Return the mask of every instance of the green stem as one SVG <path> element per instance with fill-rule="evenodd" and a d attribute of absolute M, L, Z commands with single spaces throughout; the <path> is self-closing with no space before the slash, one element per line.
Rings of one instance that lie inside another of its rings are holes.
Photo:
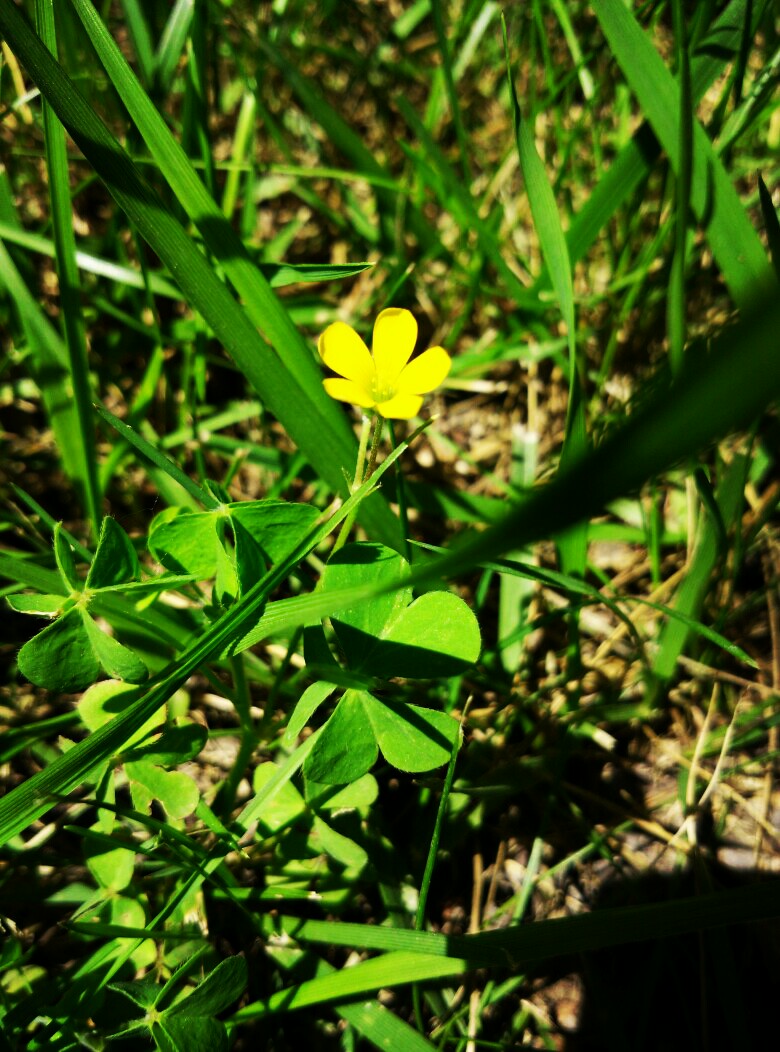
<path fill-rule="evenodd" d="M 396 495 L 402 532 L 403 552 L 407 562 L 411 563 L 411 549 L 409 541 L 409 531 L 407 503 L 404 478 L 401 469 L 397 464 L 395 469 L 396 487 Z M 393 449 L 397 448 L 396 438 L 392 420 L 387 420 Z"/>
<path fill-rule="evenodd" d="M 234 805 L 239 785 L 245 773 L 255 749 L 257 742 L 251 715 L 251 700 L 243 658 L 239 655 L 231 658 L 230 662 L 234 685 L 234 704 L 239 718 L 241 739 L 238 755 L 226 779 L 222 785 L 216 803 L 219 812 L 223 817 L 229 816 Z"/>
<path fill-rule="evenodd" d="M 364 481 L 365 462 L 372 417 L 364 414 L 362 420 L 362 425 L 355 474 L 351 487 L 351 492 L 354 493 Z M 344 546 L 349 536 L 357 514 L 358 509 L 357 505 L 344 521 L 333 549 L 333 554 Z M 377 420 L 371 448 L 368 470 L 365 474 L 367 478 L 373 471 L 376 458 L 376 448 L 378 441 L 375 430 L 380 426 Z"/>
<path fill-rule="evenodd" d="M 449 797 L 454 780 L 455 769 L 462 735 L 462 721 L 457 740 L 453 744 L 450 759 L 445 776 L 433 831 L 431 843 L 421 884 L 414 924 L 414 929 L 418 931 L 424 930 L 426 907 Z M 424 1020 L 422 1014 L 421 992 L 418 984 L 414 984 L 412 990 L 414 1011 L 418 1030 L 424 1033 Z"/>

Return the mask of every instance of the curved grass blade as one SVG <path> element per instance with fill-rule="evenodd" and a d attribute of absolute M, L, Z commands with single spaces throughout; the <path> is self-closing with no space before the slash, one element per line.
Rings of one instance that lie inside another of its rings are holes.
<path fill-rule="evenodd" d="M 775 296 L 756 303 L 740 323 L 718 337 L 709 353 L 700 344 L 689 349 L 677 378 L 661 388 L 599 447 L 560 470 L 553 481 L 535 491 L 505 515 L 503 519 L 450 554 L 413 573 L 412 582 L 459 574 L 481 562 L 557 533 L 601 511 L 613 500 L 638 489 L 648 480 L 734 430 L 750 425 L 780 394 L 780 304 Z"/>
<path fill-rule="evenodd" d="M 209 509 L 219 508 L 220 503 L 208 490 L 201 487 L 174 462 L 150 443 L 133 428 L 118 418 L 105 407 L 96 403 L 94 409 L 105 420 L 139 453 L 181 486 L 202 506 Z"/>

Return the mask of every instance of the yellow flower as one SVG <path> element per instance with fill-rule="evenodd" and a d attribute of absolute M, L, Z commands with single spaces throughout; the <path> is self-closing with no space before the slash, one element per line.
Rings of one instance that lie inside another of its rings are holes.
<path fill-rule="evenodd" d="M 444 348 L 436 346 L 425 351 L 410 362 L 417 338 L 417 324 L 412 314 L 406 309 L 387 308 L 378 315 L 374 327 L 371 354 L 359 335 L 344 322 L 334 322 L 320 335 L 318 347 L 322 362 L 340 376 L 323 380 L 326 392 L 335 399 L 355 404 L 366 410 L 376 409 L 382 417 L 392 419 L 410 419 L 418 413 L 423 401 L 423 395 L 432 391 L 441 384 L 450 371 L 451 360 Z"/>

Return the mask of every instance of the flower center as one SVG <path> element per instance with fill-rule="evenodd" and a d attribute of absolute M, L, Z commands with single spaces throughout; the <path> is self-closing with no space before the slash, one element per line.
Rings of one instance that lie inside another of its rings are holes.
<path fill-rule="evenodd" d="M 385 378 L 376 377 L 372 383 L 371 388 L 371 395 L 376 404 L 382 404 L 389 401 L 395 396 L 396 392 L 394 385 L 387 382 Z"/>

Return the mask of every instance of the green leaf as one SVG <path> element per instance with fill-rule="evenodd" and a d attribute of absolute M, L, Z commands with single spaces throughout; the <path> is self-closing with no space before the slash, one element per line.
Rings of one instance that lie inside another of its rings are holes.
<path fill-rule="evenodd" d="M 54 551 L 56 563 L 64 583 L 71 588 L 76 590 L 81 588 L 81 582 L 77 574 L 74 554 L 71 546 L 64 533 L 61 521 L 55 526 L 54 537 Z"/>
<path fill-rule="evenodd" d="M 172 1017 L 166 1013 L 152 1028 L 152 1036 L 161 1052 L 228 1052 L 230 1044 L 225 1026 L 217 1020 L 199 1016 L 195 1017 L 183 1016 Z"/>
<path fill-rule="evenodd" d="M 176 1016 L 211 1016 L 222 1012 L 241 996 L 247 984 L 247 971 L 245 958 L 238 956 L 232 956 L 219 963 L 190 995 L 165 1010 L 164 1014 L 167 1019 Z"/>
<path fill-rule="evenodd" d="M 368 694 L 365 708 L 378 744 L 386 760 L 398 769 L 409 772 L 429 771 L 448 763 L 459 736 L 459 722 L 447 714 L 389 699 L 380 699 Z"/>
<path fill-rule="evenodd" d="M 259 826 L 265 836 L 270 836 L 287 827 L 307 813 L 307 806 L 299 791 L 291 782 L 286 782 L 275 795 L 266 808 L 264 808 L 259 820 Z M 254 792 L 258 793 L 276 774 L 278 769 L 274 761 L 267 761 L 258 765 L 254 772 L 252 782 Z"/>
<path fill-rule="evenodd" d="M 306 845 L 318 854 L 326 854 L 340 864 L 348 868 L 360 871 L 367 865 L 369 860 L 366 850 L 354 841 L 338 832 L 319 817 L 315 815 L 311 831 Z"/>
<path fill-rule="evenodd" d="M 327 786 L 311 781 L 307 781 L 305 787 L 306 798 L 310 805 L 316 809 L 324 811 L 357 810 L 364 814 L 370 806 L 377 799 L 379 790 L 377 782 L 373 775 L 367 773 L 362 778 L 335 791 L 331 786 Z"/>
<path fill-rule="evenodd" d="M 260 548 L 267 562 L 275 564 L 288 556 L 312 528 L 320 513 L 318 509 L 310 504 L 271 500 L 230 503 L 228 509 L 231 519 L 241 524 Z"/>
<path fill-rule="evenodd" d="M 340 612 L 330 619 L 351 669 L 377 677 L 431 678 L 461 674 L 477 660 L 481 646 L 479 627 L 475 617 L 464 602 L 456 596 L 445 592 L 429 592 L 411 603 L 411 589 L 405 587 L 395 592 L 383 594 Z M 323 573 L 322 586 L 325 591 L 362 583 L 388 586 L 403 579 L 409 571 L 409 563 L 396 553 L 376 543 L 348 544 L 332 557 Z"/>
<path fill-rule="evenodd" d="M 168 509 L 154 520 L 150 529 L 148 543 L 149 551 L 165 568 L 172 571 L 193 574 L 199 580 L 208 580 L 215 576 L 218 540 L 218 515 L 214 513 L 192 512 L 185 509 Z"/>
<path fill-rule="evenodd" d="M 448 763 L 459 732 L 458 721 L 446 714 L 401 702 L 377 698 L 366 691 L 347 690 L 325 725 L 304 767 L 304 775 L 309 780 L 329 785 L 352 782 L 366 774 L 375 761 L 380 748 L 388 762 L 402 770 L 413 772 L 427 771 Z"/>
<path fill-rule="evenodd" d="M 157 739 L 132 749 L 123 751 L 122 756 L 125 763 L 140 760 L 148 760 L 165 768 L 189 762 L 199 755 L 208 740 L 208 730 L 204 727 L 191 721 L 179 726 L 166 728 Z"/>
<path fill-rule="evenodd" d="M 146 722 L 197 668 L 214 656 L 233 653 L 277 631 L 288 631 L 336 612 L 341 604 L 355 603 L 365 592 L 360 588 L 325 595 L 317 593 L 282 601 L 270 615 L 255 623 L 258 610 L 264 605 L 269 594 L 285 580 L 293 566 L 333 531 L 374 488 L 384 472 L 390 468 L 422 428 L 418 428 L 409 439 L 399 444 L 368 479 L 321 525 L 315 528 L 285 562 L 272 569 L 213 624 L 193 638 L 187 647 L 137 700 L 115 720 L 88 737 L 0 799 L 0 843 L 4 843 L 49 808 L 52 793 L 68 793 L 96 768 L 126 745 Z M 0 554 L 0 569 L 16 580 L 36 586 L 44 581 L 43 590 L 55 592 L 59 580 L 58 576 Z M 289 760 L 290 770 L 296 770 L 316 741 L 314 736 L 301 744 Z M 259 795 L 241 812 L 248 823 L 257 817 L 256 810 L 266 798 Z"/>
<path fill-rule="evenodd" d="M 148 677 L 148 671 L 145 665 L 133 651 L 121 644 L 118 640 L 102 631 L 91 617 L 83 608 L 79 608 L 85 632 L 95 657 L 109 677 L 135 684 L 144 682 Z"/>
<path fill-rule="evenodd" d="M 307 504 L 269 500 L 231 503 L 209 512 L 193 512 L 186 509 L 168 509 L 157 517 L 150 530 L 149 547 L 156 559 L 169 570 L 194 574 L 202 581 L 216 576 L 219 565 L 225 574 L 224 549 L 220 536 L 221 520 L 230 520 L 235 544 L 235 571 L 228 572 L 228 578 L 237 571 L 244 592 L 264 573 L 268 563 L 274 564 L 287 557 L 310 531 L 319 514 L 317 509 Z M 228 580 L 223 580 L 223 591 L 234 595 Z"/>
<path fill-rule="evenodd" d="M 159 800 L 170 819 L 180 819 L 192 814 L 197 807 L 200 796 L 198 788 L 191 778 L 180 772 L 166 771 L 146 760 L 125 763 L 125 769 L 131 782 L 131 791 L 137 811 L 147 812 L 151 799 Z"/>
<path fill-rule="evenodd" d="M 338 704 L 333 714 L 323 728 L 304 766 L 304 774 L 307 779 L 326 784 L 341 784 L 353 782 L 368 772 L 378 757 L 378 747 L 374 733 L 368 719 L 367 705 L 372 699 L 366 691 L 347 690 Z"/>
<path fill-rule="evenodd" d="M 80 719 L 90 731 L 95 732 L 132 706 L 139 699 L 139 687 L 115 680 L 107 680 L 93 685 L 84 693 L 77 706 Z M 156 712 L 152 713 L 146 721 L 132 736 L 128 742 L 128 747 L 134 742 L 141 742 L 159 728 L 165 717 L 165 708 L 163 704 Z"/>
<path fill-rule="evenodd" d="M 44 616 L 56 616 L 61 612 L 66 601 L 62 595 L 34 594 L 12 594 L 5 597 L 10 607 L 16 612 Z"/>
<path fill-rule="evenodd" d="M 314 713 L 335 691 L 337 685 L 323 681 L 317 681 L 309 686 L 300 697 L 291 715 L 282 740 L 284 745 L 289 746 L 293 744 Z"/>
<path fill-rule="evenodd" d="M 108 516 L 103 519 L 96 552 L 87 575 L 86 587 L 96 589 L 137 580 L 141 574 L 135 550 L 128 536 L 115 519 Z"/>
<path fill-rule="evenodd" d="M 154 1007 L 161 988 L 151 980 L 140 980 L 138 981 L 119 982 L 109 984 L 109 988 L 121 993 L 137 1005 L 145 1010 Z"/>
<path fill-rule="evenodd" d="M 409 564 L 400 555 L 378 543 L 355 543 L 346 545 L 331 557 L 322 575 L 321 588 L 325 592 L 365 584 L 373 584 L 378 588 L 401 581 L 409 570 Z M 366 636 L 378 636 L 389 621 L 411 601 L 412 591 L 408 586 L 396 592 L 383 594 L 340 611 L 337 617 L 331 619 L 335 632 L 349 664 L 358 667 L 365 653 Z"/>
<path fill-rule="evenodd" d="M 133 879 L 135 864 L 135 852 L 128 848 L 112 844 L 109 838 L 94 838 L 86 837 L 84 844 L 84 856 L 90 871 L 100 887 L 116 891 L 120 891 L 129 886 Z"/>
<path fill-rule="evenodd" d="M 450 592 L 434 591 L 423 594 L 404 610 L 397 613 L 381 633 L 381 637 L 372 646 L 370 640 L 366 640 L 364 646 L 368 648 L 358 670 L 379 678 L 401 677 L 406 678 L 438 678 L 461 674 L 473 666 L 479 655 L 481 647 L 480 629 L 476 617 L 463 600 Z"/>
<path fill-rule="evenodd" d="M 18 656 L 18 666 L 21 673 L 32 683 L 51 690 L 71 693 L 82 689 L 98 678 L 100 667 L 83 625 L 80 609 L 72 609 L 52 623 L 22 647 Z"/>
<path fill-rule="evenodd" d="M 303 282 L 312 282 L 336 280 L 357 275 L 374 266 L 374 262 L 359 262 L 344 264 L 320 264 L 314 263 L 300 264 L 278 263 L 259 263 L 259 268 L 272 288 L 281 287 Z"/>
<path fill-rule="evenodd" d="M 319 515 L 319 510 L 309 504 L 270 500 L 233 503 L 228 505 L 235 545 L 236 569 L 242 591 L 246 591 L 265 571 L 267 564 L 275 564 L 287 557 L 298 545 L 312 528 Z"/>

